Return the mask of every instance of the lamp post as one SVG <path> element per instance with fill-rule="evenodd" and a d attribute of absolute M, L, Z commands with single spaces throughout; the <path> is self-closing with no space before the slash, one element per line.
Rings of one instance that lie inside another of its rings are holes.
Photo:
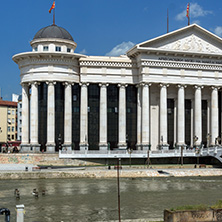
<path fill-rule="evenodd" d="M 128 148 L 127 151 L 130 155 L 130 168 L 131 166 L 131 155 L 133 151 L 133 149 L 132 148 Z"/>
<path fill-rule="evenodd" d="M 207 135 L 207 147 L 211 146 L 210 145 L 210 140 L 211 136 L 209 132 Z"/>

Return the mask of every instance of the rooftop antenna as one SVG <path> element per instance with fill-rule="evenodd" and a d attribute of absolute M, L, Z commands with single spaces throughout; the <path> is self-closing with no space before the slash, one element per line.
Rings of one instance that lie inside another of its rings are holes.
<path fill-rule="evenodd" d="M 53 9 L 53 25 L 55 25 L 55 0 L 54 0 L 52 5 L 49 11 L 50 14 Z"/>
<path fill-rule="evenodd" d="M 169 33 L 169 19 L 168 8 L 167 11 L 167 33 Z"/>

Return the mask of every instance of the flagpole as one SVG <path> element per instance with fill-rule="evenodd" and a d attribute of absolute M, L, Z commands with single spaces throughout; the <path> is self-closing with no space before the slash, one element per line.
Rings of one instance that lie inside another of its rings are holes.
<path fill-rule="evenodd" d="M 55 25 L 55 7 L 53 10 L 53 25 Z"/>
<path fill-rule="evenodd" d="M 169 33 L 169 22 L 168 9 L 167 10 L 167 33 Z"/>
<path fill-rule="evenodd" d="M 55 25 L 55 8 L 54 6 L 53 13 L 53 25 Z M 54 4 L 55 2 L 55 0 L 54 0 Z"/>

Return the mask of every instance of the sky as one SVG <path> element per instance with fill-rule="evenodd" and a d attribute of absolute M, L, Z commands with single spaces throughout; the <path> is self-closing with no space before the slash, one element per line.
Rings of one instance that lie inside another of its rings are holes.
<path fill-rule="evenodd" d="M 117 56 L 124 53 L 135 44 L 145 41 L 164 34 L 167 32 L 167 8 L 169 12 L 169 31 L 173 31 L 187 25 L 186 9 L 188 1 L 184 0 L 91 0 L 56 0 L 56 25 L 60 26 L 66 29 L 72 36 L 77 45 L 75 52 L 90 55 L 102 56 L 106 55 L 111 56 Z M 1 44 L 0 57 L 0 83 L 1 95 L 4 100 L 11 100 L 12 93 L 21 94 L 20 77 L 20 72 L 18 66 L 12 61 L 12 56 L 18 53 L 31 51 L 30 42 L 39 29 L 52 24 L 52 14 L 48 12 L 54 0 L 15 0 L 5 1 L 1 0 L 0 15 L 1 30 L 0 39 Z M 195 1 L 190 1 L 190 16 L 191 24 L 196 23 L 206 29 L 222 37 L 222 0 L 197 0 Z"/>

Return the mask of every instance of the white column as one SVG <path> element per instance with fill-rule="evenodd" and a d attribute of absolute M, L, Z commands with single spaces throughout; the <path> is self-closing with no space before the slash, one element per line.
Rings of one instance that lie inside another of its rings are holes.
<path fill-rule="evenodd" d="M 141 131 L 142 127 L 142 115 L 141 117 L 142 113 L 142 89 L 141 89 L 142 87 L 140 83 L 138 86 L 137 84 L 137 145 L 136 145 L 138 150 L 142 149 L 141 148 L 142 140 L 142 135 Z"/>
<path fill-rule="evenodd" d="M 184 145 L 185 143 L 185 86 L 181 85 L 178 85 L 178 107 L 177 105 L 178 111 L 178 119 L 177 117 L 178 126 L 177 145 L 180 146 Z"/>
<path fill-rule="evenodd" d="M 195 86 L 195 98 L 194 115 L 194 145 L 199 146 L 201 145 L 202 137 L 202 102 L 201 91 L 202 87 L 200 86 Z"/>
<path fill-rule="evenodd" d="M 47 148 L 47 152 L 49 152 L 54 153 L 55 151 L 55 83 L 53 82 L 48 82 L 48 90 L 47 107 L 47 145 L 46 143 Z"/>
<path fill-rule="evenodd" d="M 108 84 L 101 83 L 103 84 L 99 84 L 100 88 L 100 118 L 99 135 L 99 146 L 100 150 L 107 150 L 108 146 L 107 141 L 107 88 Z"/>
<path fill-rule="evenodd" d="M 119 137 L 118 146 L 120 148 L 127 148 L 126 139 L 126 89 L 127 85 L 122 84 L 118 84 L 119 90 L 119 124 L 118 133 Z"/>
<path fill-rule="evenodd" d="M 163 149 L 168 149 L 169 146 L 167 142 L 167 89 L 168 85 L 164 84 L 160 84 L 160 144 Z"/>
<path fill-rule="evenodd" d="M 25 151 L 29 151 L 27 150 L 26 150 L 29 145 L 29 88 L 28 84 L 23 83 L 22 86 L 22 141 L 21 145 L 22 149 L 21 151 L 23 151 L 25 148 Z"/>
<path fill-rule="evenodd" d="M 174 144 L 173 144 L 174 146 L 177 142 L 177 137 L 178 139 L 177 134 L 178 134 L 177 131 L 178 126 L 177 123 L 178 123 L 177 118 L 178 114 L 177 113 L 178 100 L 176 99 L 174 99 Z"/>
<path fill-rule="evenodd" d="M 215 142 L 216 138 L 218 137 L 219 131 L 219 125 L 218 108 L 218 88 L 216 87 L 210 87 L 212 88 L 211 97 L 211 144 L 212 146 L 216 145 Z"/>
<path fill-rule="evenodd" d="M 149 113 L 149 84 L 142 84 L 142 144 L 143 150 L 147 150 L 149 146 Z"/>
<path fill-rule="evenodd" d="M 86 83 L 82 83 L 80 84 L 81 88 L 81 92 L 80 107 L 80 150 L 84 150 L 88 149 L 88 85 L 90 84 Z"/>
<path fill-rule="evenodd" d="M 31 103 L 30 110 L 31 114 L 30 119 L 30 144 L 32 149 L 33 149 L 32 151 L 36 152 L 40 151 L 39 149 L 40 145 L 38 143 L 38 84 L 37 82 L 33 82 L 32 84 L 31 82 Z"/>
<path fill-rule="evenodd" d="M 72 84 L 67 82 L 64 83 L 65 87 L 65 98 L 64 115 L 64 142 L 63 147 L 67 149 L 65 150 L 72 150 Z"/>

